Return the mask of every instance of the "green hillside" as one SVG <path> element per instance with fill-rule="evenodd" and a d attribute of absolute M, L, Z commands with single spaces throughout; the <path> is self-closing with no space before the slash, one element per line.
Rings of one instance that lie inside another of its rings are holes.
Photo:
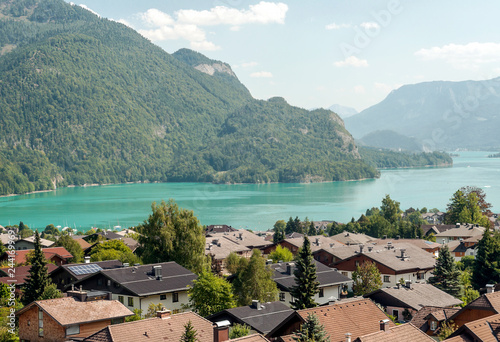
<path fill-rule="evenodd" d="M 325 110 L 308 111 L 288 105 L 284 100 L 276 98 L 265 101 L 254 100 L 226 63 L 212 60 L 187 48 L 170 55 L 124 25 L 101 18 L 77 6 L 70 5 L 61 0 L 1 0 L 0 5 L 0 168 L 0 195 L 48 189 L 58 186 L 149 181 L 264 182 L 329 181 L 377 177 L 377 171 L 361 160 L 353 140 L 336 114 Z"/>

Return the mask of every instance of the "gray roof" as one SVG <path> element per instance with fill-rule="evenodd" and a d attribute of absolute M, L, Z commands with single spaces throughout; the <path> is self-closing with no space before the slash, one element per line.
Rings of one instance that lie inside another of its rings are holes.
<path fill-rule="evenodd" d="M 330 248 L 338 246 L 343 246 L 344 244 L 336 240 L 331 237 L 326 237 L 322 235 L 318 235 L 316 236 L 309 236 L 308 239 L 309 239 L 312 252 L 314 252 L 321 249 Z M 288 243 L 299 248 L 303 246 L 304 238 L 302 237 L 298 237 L 294 238 L 288 238 L 284 240 Z"/>
<path fill-rule="evenodd" d="M 315 260 L 317 278 L 320 288 L 323 287 L 339 284 L 344 284 L 352 282 L 351 279 L 343 275 L 339 272 Z M 295 277 L 292 268 L 291 274 L 287 273 L 287 265 L 292 265 L 294 263 L 292 262 L 287 263 L 281 263 L 269 265 L 274 272 L 273 275 L 273 279 L 277 284 L 279 288 L 286 290 L 290 290 L 291 287 L 296 285 L 295 281 Z"/>
<path fill-rule="evenodd" d="M 259 310 L 253 305 L 227 309 L 208 317 L 209 320 L 213 322 L 219 321 L 223 319 L 227 319 L 234 323 L 247 324 L 254 330 L 262 334 L 266 334 L 271 331 L 291 315 L 296 312 L 285 304 L 279 301 L 264 303 L 260 304 L 261 309 Z"/>
<path fill-rule="evenodd" d="M 450 307 L 462 304 L 462 301 L 452 296 L 430 284 L 416 283 L 411 285 L 411 289 L 406 286 L 383 288 L 375 291 L 366 295 L 365 296 L 384 306 L 391 306 L 408 307 L 417 310 L 417 311 L 426 306 Z"/>
<path fill-rule="evenodd" d="M 209 236 L 211 238 L 225 238 L 233 242 L 246 247 L 251 248 L 256 248 L 265 247 L 269 246 L 273 244 L 271 241 L 267 241 L 262 237 L 243 229 L 235 230 L 235 231 L 219 233 L 207 233 L 207 240 L 209 240 Z"/>
<path fill-rule="evenodd" d="M 227 258 L 231 252 L 236 252 L 234 253 L 241 252 L 249 251 L 251 250 L 247 247 L 234 242 L 228 239 L 224 236 L 219 236 L 215 237 L 207 237 L 205 247 L 205 255 L 212 255 L 215 260 L 219 260 Z"/>
<path fill-rule="evenodd" d="M 438 242 L 440 237 L 470 237 L 480 235 L 482 235 L 486 229 L 484 227 L 476 225 L 460 225 L 460 227 L 454 228 L 441 232 L 440 233 L 435 235 L 436 239 Z"/>
<path fill-rule="evenodd" d="M 77 279 L 81 279 L 89 275 L 90 274 L 75 274 L 73 271 L 75 266 L 97 265 L 101 267 L 99 268 L 106 269 L 111 269 L 118 268 L 122 267 L 123 263 L 121 261 L 117 260 L 108 260 L 104 261 L 101 261 L 88 263 L 70 264 L 66 264 L 62 265 L 57 269 L 50 273 L 55 273 L 59 270 L 64 269 L 74 277 Z"/>
<path fill-rule="evenodd" d="M 343 232 L 338 234 L 331 236 L 331 238 L 343 243 L 347 245 L 352 244 L 364 244 L 369 242 L 370 241 L 374 240 L 376 239 L 372 237 L 365 234 L 361 234 L 349 232 Z"/>

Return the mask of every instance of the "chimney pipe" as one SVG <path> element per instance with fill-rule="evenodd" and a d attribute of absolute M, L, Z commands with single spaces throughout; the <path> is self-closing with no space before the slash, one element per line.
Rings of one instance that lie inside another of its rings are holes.
<path fill-rule="evenodd" d="M 162 266 L 160 265 L 155 265 L 157 266 L 153 266 L 154 275 L 156 279 L 161 281 L 162 279 Z"/>
<path fill-rule="evenodd" d="M 258 310 L 261 310 L 261 302 L 260 304 L 259 300 L 252 300 L 252 307 Z"/>
<path fill-rule="evenodd" d="M 227 320 L 223 320 L 225 321 L 215 322 L 214 329 L 214 336 L 213 341 L 216 342 L 221 342 L 229 340 L 229 328 L 230 322 Z"/>
<path fill-rule="evenodd" d="M 409 289 L 412 289 L 412 284 L 411 280 L 406 280 L 405 282 L 405 286 Z"/>
<path fill-rule="evenodd" d="M 347 333 L 345 334 L 346 340 L 346 342 L 351 342 L 351 335 L 353 334 L 349 333 Z"/>
<path fill-rule="evenodd" d="M 295 264 L 293 263 L 288 263 L 287 266 L 287 274 L 289 275 L 293 275 L 294 273 Z"/>
<path fill-rule="evenodd" d="M 389 319 L 385 319 L 380 321 L 380 330 L 383 331 L 388 331 L 388 329 Z"/>
<path fill-rule="evenodd" d="M 360 244 L 359 247 L 360 250 L 359 253 L 363 253 L 363 251 L 364 245 L 362 244 Z"/>
<path fill-rule="evenodd" d="M 494 290 L 495 285 L 493 284 L 486 284 L 486 289 L 487 293 L 494 293 L 495 289 Z"/>
<path fill-rule="evenodd" d="M 84 259 L 84 263 L 90 263 L 90 256 L 85 256 Z"/>

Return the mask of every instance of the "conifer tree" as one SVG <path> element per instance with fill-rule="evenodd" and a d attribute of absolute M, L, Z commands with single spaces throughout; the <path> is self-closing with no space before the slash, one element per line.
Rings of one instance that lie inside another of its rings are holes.
<path fill-rule="evenodd" d="M 181 337 L 180 342 L 198 342 L 199 340 L 197 337 L 197 332 L 194 328 L 190 320 L 188 323 L 184 325 L 185 330 L 182 336 Z"/>
<path fill-rule="evenodd" d="M 299 310 L 314 307 L 318 304 L 314 301 L 314 297 L 318 290 L 319 282 L 317 281 L 316 268 L 312 254 L 309 240 L 307 236 L 305 236 L 302 248 L 298 255 L 298 258 L 296 262 L 296 270 L 294 271 L 295 281 L 296 285 L 291 288 L 290 293 L 295 300 L 291 303 L 291 307 L 295 310 Z"/>
<path fill-rule="evenodd" d="M 51 283 L 48 277 L 48 269 L 46 265 L 46 260 L 44 256 L 43 251 L 41 247 L 40 238 L 38 231 L 35 232 L 34 251 L 34 255 L 31 262 L 31 267 L 29 271 L 29 275 L 25 283 L 25 288 L 23 292 L 22 303 L 26 305 L 34 301 L 41 299 L 44 292 L 46 288 Z"/>
<path fill-rule="evenodd" d="M 435 268 L 433 272 L 433 277 L 429 278 L 429 283 L 440 289 L 445 292 L 458 298 L 460 291 L 460 271 L 456 266 L 454 259 L 451 254 L 447 245 L 445 245 L 440 249 L 439 255 L 437 259 Z"/>
<path fill-rule="evenodd" d="M 307 318 L 305 322 L 301 325 L 300 330 L 296 331 L 293 336 L 293 340 L 300 342 L 330 342 L 330 338 L 325 333 L 323 325 L 321 325 L 316 315 L 311 313 L 309 313 Z"/>
<path fill-rule="evenodd" d="M 488 228 L 484 233 L 482 239 L 478 242 L 477 249 L 477 253 L 473 267 L 472 284 L 475 289 L 479 289 L 489 283 L 495 284 L 500 282 L 500 237 L 498 233 L 494 232 L 492 233 Z"/>

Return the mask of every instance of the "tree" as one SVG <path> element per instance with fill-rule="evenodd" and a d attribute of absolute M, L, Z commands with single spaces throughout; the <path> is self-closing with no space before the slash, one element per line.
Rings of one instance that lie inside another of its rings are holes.
<path fill-rule="evenodd" d="M 204 253 L 205 247 L 205 236 L 203 227 L 194 215 L 192 211 L 180 208 L 172 199 L 166 204 L 163 200 L 160 205 L 152 204 L 152 213 L 144 223 L 137 227 L 137 232 L 141 234 L 139 238 L 139 242 L 143 247 L 139 249 L 142 258 L 145 263 L 152 263 L 168 261 L 174 261 L 179 264 L 196 273 L 200 273 L 209 267 L 207 260 Z"/>
<path fill-rule="evenodd" d="M 486 202 L 486 195 L 483 190 L 483 189 L 473 186 L 467 186 L 460 188 L 460 189 L 466 197 L 469 193 L 475 193 L 477 197 L 478 201 L 478 204 L 482 213 L 487 216 L 491 216 L 491 212 L 490 210 L 492 206 L 491 203 Z"/>
<path fill-rule="evenodd" d="M 316 268 L 312 254 L 309 239 L 305 235 L 302 248 L 296 261 L 296 268 L 294 272 L 295 280 L 295 285 L 290 289 L 290 293 L 295 300 L 291 303 L 291 307 L 295 310 L 299 310 L 314 307 L 318 305 L 314 300 L 314 295 L 318 292 L 319 282 L 317 281 Z"/>
<path fill-rule="evenodd" d="M 62 235 L 56 242 L 56 246 L 64 247 L 67 251 L 71 253 L 73 256 L 70 260 L 71 263 L 79 263 L 83 262 L 84 253 L 80 245 L 72 238 L 68 235 Z"/>
<path fill-rule="evenodd" d="M 189 300 L 192 308 L 199 314 L 204 317 L 208 316 L 214 313 L 221 311 L 225 309 L 232 308 L 236 306 L 231 284 L 224 279 L 213 274 L 213 273 L 205 271 L 193 282 L 193 286 L 188 289 Z"/>
<path fill-rule="evenodd" d="M 180 342 L 199 342 L 199 340 L 197 337 L 197 333 L 192 324 L 191 321 L 188 321 L 188 323 L 184 325 L 185 330 L 182 336 L 181 337 Z"/>
<path fill-rule="evenodd" d="M 235 339 L 241 337 L 247 336 L 250 332 L 251 329 L 249 325 L 236 323 L 231 326 L 229 333 L 229 338 L 231 339 Z"/>
<path fill-rule="evenodd" d="M 164 305 L 162 303 L 154 304 L 152 301 L 148 306 L 148 311 L 145 316 L 145 318 L 151 318 L 156 317 L 157 313 L 157 311 L 162 311 L 166 309 Z"/>
<path fill-rule="evenodd" d="M 275 263 L 282 261 L 283 262 L 287 262 L 293 260 L 294 257 L 292 252 L 287 248 L 280 245 L 277 245 L 275 250 L 270 253 L 268 257 Z"/>
<path fill-rule="evenodd" d="M 236 274 L 240 268 L 243 261 L 247 259 L 241 257 L 237 254 L 235 252 L 231 252 L 228 256 L 225 261 L 226 266 L 226 270 L 232 274 Z"/>
<path fill-rule="evenodd" d="M 237 275 L 233 285 L 235 297 L 237 298 L 238 305 L 243 306 L 251 304 L 252 300 L 258 300 L 261 302 L 269 302 L 277 300 L 278 290 L 276 284 L 272 278 L 273 272 L 265 263 L 260 251 L 255 248 L 248 263 L 242 262 L 236 274 Z"/>
<path fill-rule="evenodd" d="M 109 260 L 113 260 L 117 259 L 124 263 L 128 263 L 132 265 L 136 263 L 140 263 L 140 259 L 136 256 L 124 242 L 119 240 L 107 240 L 109 241 L 102 242 L 92 249 L 92 251 L 90 254 L 90 258 L 91 262 Z"/>
<path fill-rule="evenodd" d="M 60 234 L 59 230 L 52 224 L 48 224 L 50 225 L 47 225 L 44 231 L 45 234 L 51 235 L 55 236 Z"/>
<path fill-rule="evenodd" d="M 126 317 L 125 320 L 125 322 L 128 322 L 140 320 L 142 319 L 142 310 L 137 308 L 136 307 L 133 311 L 134 315 Z"/>
<path fill-rule="evenodd" d="M 313 221 L 312 220 L 309 224 L 308 231 L 307 230 L 307 235 L 312 236 L 313 236 L 317 235 L 317 231 Z"/>
<path fill-rule="evenodd" d="M 439 253 L 433 273 L 433 276 L 429 279 L 429 283 L 440 289 L 445 292 L 453 296 L 458 297 L 461 289 L 459 285 L 460 281 L 460 272 L 457 268 L 454 259 L 451 254 L 447 245 L 444 245 L 441 249 Z"/>
<path fill-rule="evenodd" d="M 293 339 L 298 342 L 330 342 L 329 336 L 327 336 L 323 325 L 321 325 L 316 315 L 312 313 L 309 313 L 305 322 L 303 323 L 298 331 L 294 332 Z"/>
<path fill-rule="evenodd" d="M 45 289 L 49 286 L 50 282 L 48 275 L 48 269 L 46 265 L 46 261 L 41 247 L 40 238 L 38 231 L 35 232 L 34 251 L 34 256 L 31 261 L 31 267 L 29 271 L 29 275 L 25 282 L 22 300 L 23 304 L 26 305 L 34 301 L 41 299 Z"/>
<path fill-rule="evenodd" d="M 273 230 L 274 234 L 273 235 L 273 243 L 275 243 L 276 244 L 285 239 L 285 235 L 286 223 L 284 220 L 278 220 L 274 225 Z"/>
<path fill-rule="evenodd" d="M 470 192 L 465 193 L 460 189 L 454 193 L 448 204 L 444 221 L 448 224 L 463 223 L 478 224 L 485 227 L 490 227 L 490 222 L 487 216 L 482 213 L 480 205 L 486 206 L 488 208 L 489 203 L 483 204 L 485 203 L 484 194 L 481 193 L 482 199 L 478 198 L 478 192 L 466 190 Z"/>
<path fill-rule="evenodd" d="M 50 283 L 44 290 L 41 296 L 40 300 L 51 299 L 61 298 L 64 296 L 63 295 L 59 289 L 58 291 L 56 284 L 52 283 Z"/>
<path fill-rule="evenodd" d="M 385 197 L 382 201 L 382 204 L 380 208 L 381 215 L 388 221 L 392 224 L 394 224 L 399 219 L 401 211 L 399 202 L 392 200 L 388 194 L 387 193 Z"/>
<path fill-rule="evenodd" d="M 442 341 L 449 337 L 453 332 L 457 330 L 457 326 L 455 325 L 453 321 L 448 321 L 450 322 L 446 322 L 442 323 L 440 330 L 440 332 L 438 336 L 440 341 Z"/>
<path fill-rule="evenodd" d="M 382 287 L 382 283 L 381 276 L 380 272 L 376 266 L 374 262 L 367 261 L 357 266 L 355 271 L 352 273 L 353 285 L 353 291 L 356 296 L 363 295 L 374 291 Z"/>
<path fill-rule="evenodd" d="M 478 242 L 477 249 L 477 254 L 475 260 L 473 269 L 472 282 L 473 287 L 477 290 L 489 283 L 495 284 L 500 282 L 500 236 L 498 232 L 491 232 L 488 228 L 483 234 L 482 239 Z"/>

